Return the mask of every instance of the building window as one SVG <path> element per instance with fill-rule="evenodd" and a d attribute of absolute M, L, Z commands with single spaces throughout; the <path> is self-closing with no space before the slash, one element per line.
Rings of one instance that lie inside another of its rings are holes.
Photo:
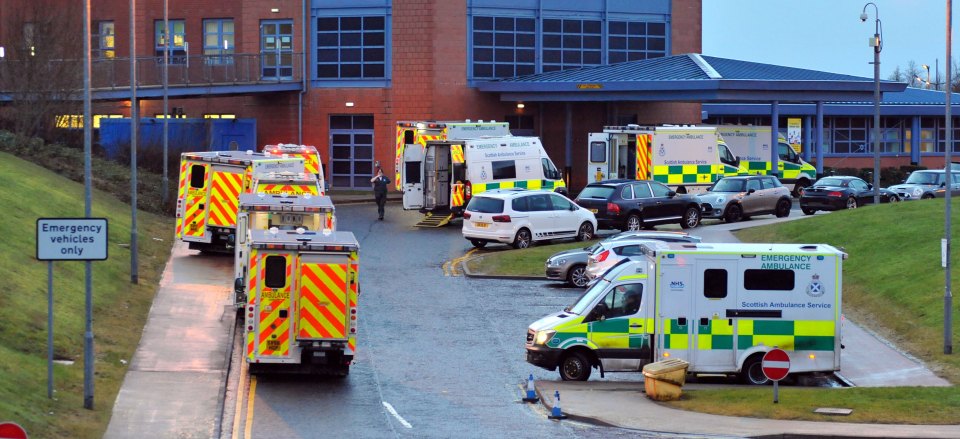
<path fill-rule="evenodd" d="M 602 64 L 601 22 L 597 20 L 575 20 L 543 19 L 543 56 L 542 71 L 546 72 L 598 65 Z"/>
<path fill-rule="evenodd" d="M 371 189 L 370 179 L 374 172 L 374 117 L 370 115 L 331 115 L 330 120 L 330 163 L 331 171 L 330 175 L 332 186 L 342 188 Z"/>
<path fill-rule="evenodd" d="M 608 63 L 612 64 L 622 62 L 633 61 L 666 56 L 666 23 L 654 22 L 640 22 L 610 21 L 608 29 Z"/>
<path fill-rule="evenodd" d="M 55 125 L 57 128 L 76 129 L 83 129 L 83 115 L 59 115 L 55 117 Z"/>
<path fill-rule="evenodd" d="M 235 114 L 223 113 L 204 113 L 202 118 L 209 119 L 236 119 L 236 115 Z"/>
<path fill-rule="evenodd" d="M 95 24 L 96 34 L 91 37 L 91 57 L 94 59 L 107 59 L 116 57 L 115 46 L 115 27 L 113 21 L 100 21 Z"/>
<path fill-rule="evenodd" d="M 206 64 L 211 65 L 233 64 L 233 56 L 235 47 L 234 30 L 234 23 L 233 19 L 207 19 L 203 20 L 204 34 L 204 43 L 203 50 L 204 60 Z"/>
<path fill-rule="evenodd" d="M 185 21 L 181 19 L 176 20 L 168 20 L 169 30 L 172 37 L 169 43 L 169 64 L 186 64 L 185 25 Z M 155 20 L 155 54 L 158 58 L 158 62 L 162 63 L 162 59 L 164 52 L 164 48 L 167 44 L 165 37 L 164 24 L 164 20 Z"/>
<path fill-rule="evenodd" d="M 937 120 L 929 117 L 921 117 L 920 144 L 920 153 L 932 153 L 936 151 L 935 146 L 936 143 L 935 136 L 937 129 Z"/>
<path fill-rule="evenodd" d="M 527 75 L 536 73 L 536 34 L 535 19 L 528 18 L 474 16 L 473 21 L 472 37 L 473 41 L 473 78 L 497 78 Z"/>
<path fill-rule="evenodd" d="M 881 118 L 881 128 L 880 151 L 883 153 L 897 153 L 904 152 L 904 148 L 906 148 L 905 152 L 909 152 L 909 143 L 905 146 L 903 141 L 904 135 L 904 119 L 900 118 L 888 118 Z M 871 145 L 872 147 L 872 138 Z M 871 133 L 872 136 L 872 128 Z"/>
<path fill-rule="evenodd" d="M 834 118 L 832 123 L 833 129 L 833 148 L 831 152 L 841 154 L 865 154 L 873 151 L 867 144 L 867 126 L 866 119 L 862 117 L 855 117 L 853 118 Z"/>
<path fill-rule="evenodd" d="M 97 114 L 92 116 L 93 122 L 93 129 L 99 129 L 101 125 L 101 119 L 107 118 L 112 119 L 123 118 L 124 116 L 120 114 Z"/>
<path fill-rule="evenodd" d="M 941 153 L 945 152 L 946 136 L 945 121 L 939 119 L 937 122 L 938 127 L 937 130 L 938 135 L 937 148 L 937 152 Z M 960 151 L 957 146 L 960 146 L 960 126 L 958 126 L 958 121 L 955 117 L 952 122 L 952 128 L 953 134 L 951 140 L 953 144 L 953 151 L 955 152 Z"/>
<path fill-rule="evenodd" d="M 316 75 L 318 79 L 386 79 L 386 16 L 344 16 L 342 17 L 317 17 L 317 65 Z"/>
<path fill-rule="evenodd" d="M 519 136 L 531 136 L 535 135 L 534 121 L 534 117 L 529 115 L 507 115 L 503 120 L 509 124 L 511 134 Z"/>

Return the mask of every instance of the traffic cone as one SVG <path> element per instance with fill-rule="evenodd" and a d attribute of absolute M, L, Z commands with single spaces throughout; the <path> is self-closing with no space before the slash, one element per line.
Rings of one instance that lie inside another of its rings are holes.
<path fill-rule="evenodd" d="M 535 403 L 539 401 L 539 397 L 537 397 L 534 384 L 534 380 L 532 374 L 530 374 L 528 380 L 526 391 L 526 396 L 522 400 L 529 403 Z"/>
<path fill-rule="evenodd" d="M 555 393 L 555 402 L 550 415 L 547 417 L 550 419 L 559 420 L 568 418 L 567 415 L 563 414 L 561 409 L 560 402 L 560 395 L 558 389 Z"/>

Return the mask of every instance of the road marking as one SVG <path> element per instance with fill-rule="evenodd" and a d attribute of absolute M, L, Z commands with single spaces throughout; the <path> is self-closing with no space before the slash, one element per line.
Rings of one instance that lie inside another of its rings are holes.
<path fill-rule="evenodd" d="M 250 381 L 250 386 L 248 394 L 247 410 L 246 417 L 246 422 L 244 430 L 244 438 L 249 439 L 251 438 L 255 396 L 256 385 L 257 381 L 255 376 L 251 376 Z"/>
<path fill-rule="evenodd" d="M 240 374 L 239 383 L 237 389 L 237 402 L 236 404 L 231 439 L 237 439 L 239 433 L 242 411 L 243 395 L 244 385 L 248 377 L 248 372 L 247 363 L 245 359 L 241 357 Z"/>
<path fill-rule="evenodd" d="M 464 255 L 444 263 L 444 272 L 445 276 L 459 276 L 462 274 L 457 268 L 462 263 L 468 259 L 474 253 L 479 249 L 473 248 Z"/>
<path fill-rule="evenodd" d="M 412 429 L 412 425 L 399 415 L 392 405 L 386 401 L 382 401 L 383 405 L 391 415 L 395 417 L 403 426 L 409 429 Z"/>

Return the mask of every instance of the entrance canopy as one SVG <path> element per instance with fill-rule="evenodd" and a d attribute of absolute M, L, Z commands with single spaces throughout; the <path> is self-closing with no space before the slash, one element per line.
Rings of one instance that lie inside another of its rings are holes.
<path fill-rule="evenodd" d="M 595 102 L 624 101 L 723 102 L 766 102 L 873 101 L 874 79 L 861 77 L 693 54 L 685 54 L 637 61 L 539 74 L 477 83 L 479 91 L 499 93 L 502 101 L 563 101 L 591 101 Z M 881 80 L 880 92 L 902 92 L 908 84 Z"/>

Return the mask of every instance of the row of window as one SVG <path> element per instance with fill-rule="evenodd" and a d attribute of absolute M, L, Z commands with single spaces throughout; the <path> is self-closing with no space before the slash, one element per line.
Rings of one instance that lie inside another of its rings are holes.
<path fill-rule="evenodd" d="M 55 126 L 58 128 L 79 129 L 83 129 L 83 115 L 73 114 L 69 115 L 61 115 L 55 116 Z M 99 129 L 101 124 L 101 119 L 108 118 L 112 119 L 119 118 L 123 118 L 126 116 L 119 114 L 96 114 L 92 116 L 92 125 L 94 129 Z M 204 113 L 202 117 L 206 119 L 235 119 L 237 115 L 229 113 Z M 186 118 L 184 114 L 172 115 L 171 113 L 170 118 Z M 162 119 L 166 116 L 162 114 L 154 114 L 154 118 Z"/>
<path fill-rule="evenodd" d="M 209 57 L 207 62 L 216 64 L 231 63 L 233 59 L 225 56 L 234 54 L 235 40 L 234 19 L 202 19 L 203 37 L 202 55 Z M 186 24 L 184 19 L 166 20 L 170 31 L 164 30 L 164 20 L 154 20 L 154 41 L 155 53 L 156 57 L 162 57 L 165 49 L 169 49 L 170 64 L 186 63 L 187 48 L 185 28 Z M 98 21 L 93 26 L 94 32 L 91 37 L 91 56 L 96 59 L 107 59 L 116 57 L 116 30 L 114 21 Z M 169 46 L 166 35 L 170 35 Z"/>

